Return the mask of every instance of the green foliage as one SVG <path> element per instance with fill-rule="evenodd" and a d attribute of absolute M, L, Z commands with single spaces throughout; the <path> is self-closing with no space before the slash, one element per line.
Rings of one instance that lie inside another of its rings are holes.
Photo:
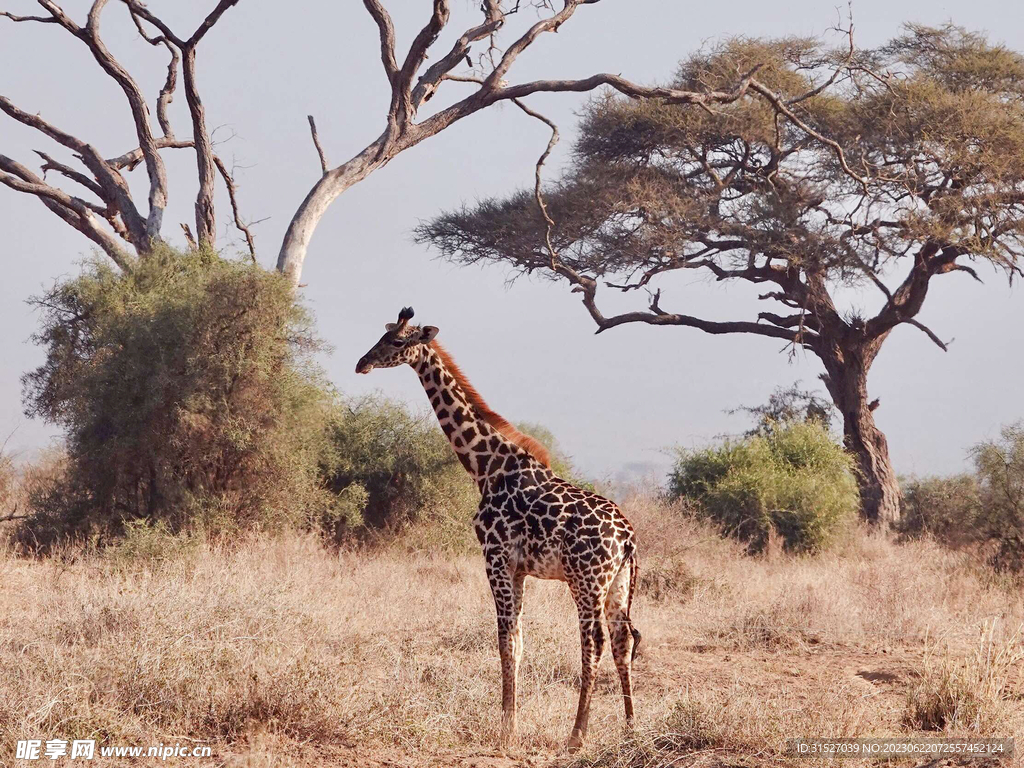
<path fill-rule="evenodd" d="M 411 522 L 434 521 L 441 525 L 456 520 L 466 528 L 476 507 L 478 493 L 471 479 L 464 471 L 432 415 L 416 415 L 400 404 L 380 397 L 341 402 L 333 412 L 327 426 L 329 449 L 322 462 L 327 486 L 337 497 L 335 534 L 341 536 L 347 531 L 383 528 L 397 529 Z"/>
<path fill-rule="evenodd" d="M 981 507 L 980 489 L 976 476 L 966 473 L 945 477 L 906 478 L 900 482 L 903 494 L 901 516 L 898 525 L 900 535 L 907 538 L 931 537 L 949 546 L 957 547 L 979 542 Z"/>
<path fill-rule="evenodd" d="M 320 347 L 285 278 L 253 265 L 229 261 L 207 252 L 181 254 L 164 247 L 141 261 L 131 273 L 121 274 L 99 261 L 88 263 L 80 276 L 61 283 L 34 302 L 43 315 L 36 341 L 46 349 L 45 363 L 24 377 L 27 412 L 65 428 L 66 450 L 30 479 L 31 513 L 16 534 L 25 547 L 44 550 L 68 539 L 116 545 L 121 559 L 153 561 L 168 541 L 186 540 L 197 528 L 220 534 L 246 529 L 317 525 L 334 539 L 411 530 L 428 546 L 460 547 L 472 539 L 470 523 L 479 495 L 434 420 L 381 397 L 347 400 L 326 388 L 311 355 Z M 569 478 L 576 474 L 568 459 L 556 450 L 559 471 Z M 10 495 L 8 469 L 0 460 L 0 495 Z M 533 427 L 545 442 L 556 445 L 549 431 Z"/>
<path fill-rule="evenodd" d="M 408 547 L 458 550 L 477 547 L 469 524 L 479 502 L 479 492 L 469 475 L 465 472 L 432 413 L 415 414 L 402 404 L 378 396 L 342 401 L 333 412 L 327 426 L 329 450 L 325 455 L 322 469 L 327 486 L 337 500 L 324 524 L 339 541 L 349 535 L 379 538 L 382 531 Z M 539 424 L 521 424 L 517 427 L 542 442 L 551 452 L 553 468 L 561 476 L 584 487 L 591 487 L 578 473 L 549 430 Z"/>
<path fill-rule="evenodd" d="M 999 438 L 981 443 L 972 450 L 976 472 L 945 477 L 912 478 L 903 482 L 904 501 L 899 530 L 902 535 L 909 537 L 929 536 L 949 546 L 986 545 L 991 548 L 989 561 L 997 570 L 1018 573 L 1024 571 L 1024 421 L 1003 427 Z"/>
<path fill-rule="evenodd" d="M 491 262 L 555 278 L 545 246 L 549 234 L 563 264 L 586 276 L 627 290 L 654 285 L 652 278 L 677 269 L 705 268 L 716 278 L 777 282 L 767 264 L 810 273 L 836 283 L 869 282 L 929 241 L 939 246 L 947 259 L 965 255 L 985 259 L 1010 274 L 1018 271 L 1024 222 L 1018 195 L 1024 176 L 1024 56 L 952 25 L 939 28 L 914 26 L 882 48 L 857 52 L 846 70 L 848 51 L 836 50 L 813 38 L 732 39 L 693 54 L 681 63 L 671 85 L 688 90 L 733 90 L 740 74 L 757 69 L 757 79 L 790 104 L 798 118 L 837 145 L 815 141 L 754 92 L 711 111 L 611 94 L 591 101 L 583 113 L 572 161 L 563 177 L 544 193 L 555 227 L 550 233 L 529 189 L 444 214 L 416 228 L 417 237 L 459 264 Z M 868 181 L 855 181 L 837 159 L 835 145 L 842 147 L 847 165 Z M 891 206 L 891 200 L 918 199 L 916 206 Z M 784 303 L 788 306 L 808 306 L 794 293 Z"/>
<path fill-rule="evenodd" d="M 102 560 L 114 571 L 157 570 L 195 552 L 201 544 L 201 539 L 198 535 L 185 531 L 172 532 L 165 520 L 157 520 L 154 524 L 140 518 L 125 522 L 121 535 L 115 543 L 105 548 L 102 553 Z"/>
<path fill-rule="evenodd" d="M 981 443 L 973 451 L 981 498 L 980 527 L 997 548 L 991 561 L 997 569 L 1017 573 L 1024 571 L 1024 420 L 1003 428 L 999 439 Z"/>
<path fill-rule="evenodd" d="M 699 513 L 719 525 L 724 532 L 747 542 L 752 552 L 763 551 L 773 530 L 779 535 L 788 550 L 813 552 L 826 548 L 857 511 L 859 499 L 850 458 L 822 425 L 809 422 L 792 422 L 777 426 L 770 434 L 753 436 L 696 451 L 680 451 L 669 481 L 669 497 L 695 501 Z"/>
<path fill-rule="evenodd" d="M 778 387 L 770 396 L 766 403 L 756 406 L 742 406 L 728 412 L 732 414 L 741 412 L 753 417 L 754 426 L 746 432 L 745 436 L 770 435 L 780 426 L 784 426 L 796 421 L 815 423 L 828 430 L 837 409 L 833 404 L 812 391 L 799 389 L 799 381 L 788 387 Z"/>
<path fill-rule="evenodd" d="M 65 428 L 68 458 L 62 470 L 34 491 L 33 516 L 21 527 L 20 540 L 34 547 L 47 547 L 65 538 L 102 538 L 123 533 L 129 521 L 164 522 L 172 530 L 199 525 L 219 531 L 299 522 L 331 502 L 320 486 L 319 461 L 324 448 L 322 417 L 329 400 L 309 356 L 318 348 L 305 313 L 296 304 L 287 281 L 254 265 L 224 260 L 208 252 L 181 254 L 163 247 L 140 262 L 132 273 L 119 274 L 100 261 L 88 263 L 80 276 L 60 283 L 34 302 L 42 314 L 41 329 L 34 338 L 46 351 L 45 363 L 24 377 L 27 413 Z"/>

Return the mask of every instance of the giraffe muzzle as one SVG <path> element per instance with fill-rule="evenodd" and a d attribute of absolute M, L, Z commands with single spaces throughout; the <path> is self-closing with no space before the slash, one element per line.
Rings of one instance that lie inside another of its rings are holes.
<path fill-rule="evenodd" d="M 358 374 L 366 374 L 370 372 L 374 366 L 369 362 L 364 355 L 357 363 L 354 371 Z"/>

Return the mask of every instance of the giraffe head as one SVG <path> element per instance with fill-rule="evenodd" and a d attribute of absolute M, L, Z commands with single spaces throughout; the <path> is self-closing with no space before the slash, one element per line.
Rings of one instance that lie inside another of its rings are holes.
<path fill-rule="evenodd" d="M 438 328 L 431 326 L 416 326 L 408 323 L 415 313 L 411 307 L 401 309 L 396 323 L 385 324 L 386 332 L 380 339 L 358 362 L 355 369 L 357 373 L 368 373 L 374 368 L 394 367 L 406 363 L 412 364 L 419 360 L 420 347 L 430 342 L 437 334 Z"/>

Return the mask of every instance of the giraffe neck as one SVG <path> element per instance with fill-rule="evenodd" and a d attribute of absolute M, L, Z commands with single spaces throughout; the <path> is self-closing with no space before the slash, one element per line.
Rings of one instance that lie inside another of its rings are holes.
<path fill-rule="evenodd" d="M 449 370 L 441 356 L 433 347 L 423 345 L 419 362 L 413 364 L 443 430 L 463 466 L 482 488 L 488 478 L 503 471 L 510 456 L 529 456 L 528 452 L 508 439 L 485 419 L 473 404 L 453 371 Z"/>

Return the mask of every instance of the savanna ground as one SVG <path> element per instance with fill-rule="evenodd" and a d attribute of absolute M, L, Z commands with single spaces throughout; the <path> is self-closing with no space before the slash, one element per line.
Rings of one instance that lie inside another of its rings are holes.
<path fill-rule="evenodd" d="M 635 665 L 638 731 L 625 738 L 617 680 L 608 654 L 602 661 L 588 744 L 581 756 L 563 752 L 575 707 L 579 664 L 576 613 L 564 585 L 529 580 L 525 599 L 525 653 L 521 676 L 520 739 L 506 753 L 497 749 L 500 686 L 492 603 L 479 556 L 418 549 L 414 534 L 384 548 L 335 552 L 310 535 L 253 536 L 231 544 L 139 534 L 98 555 L 75 551 L 44 559 L 0 556 L 0 741 L 9 765 L 17 738 L 95 738 L 107 744 L 209 743 L 213 759 L 171 759 L 161 764 L 245 766 L 711 766 L 814 765 L 819 761 L 786 757 L 785 740 L 800 736 L 991 735 L 1024 737 L 1024 644 L 1020 637 L 1024 605 L 1020 588 L 976 564 L 976 556 L 920 541 L 903 544 L 860 530 L 831 553 L 801 558 L 770 552 L 754 559 L 688 517 L 640 494 L 623 505 L 641 535 L 641 583 L 633 618 L 645 637 Z"/>

